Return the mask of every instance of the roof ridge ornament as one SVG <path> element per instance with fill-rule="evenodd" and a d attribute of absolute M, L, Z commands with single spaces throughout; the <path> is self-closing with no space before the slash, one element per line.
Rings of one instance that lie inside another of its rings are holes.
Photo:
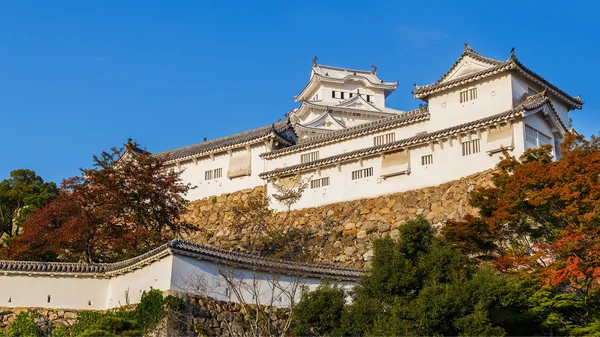
<path fill-rule="evenodd" d="M 373 64 L 371 64 L 372 69 L 371 73 L 373 74 L 377 74 L 377 67 Z"/>
<path fill-rule="evenodd" d="M 474 52 L 474 51 L 469 45 L 467 42 L 464 42 L 464 52 Z"/>
<path fill-rule="evenodd" d="M 517 59 L 515 53 L 515 49 L 513 46 L 511 50 L 511 56 L 510 54 L 509 60 L 515 60 Z"/>
<path fill-rule="evenodd" d="M 312 66 L 315 67 L 317 66 L 317 62 L 318 58 L 319 57 L 315 56 L 314 57 L 312 60 Z"/>

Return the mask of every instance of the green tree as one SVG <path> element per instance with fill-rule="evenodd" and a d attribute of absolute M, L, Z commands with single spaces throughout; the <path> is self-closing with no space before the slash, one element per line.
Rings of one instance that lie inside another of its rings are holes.
<path fill-rule="evenodd" d="M 488 265 L 477 266 L 459 249 L 446 243 L 439 238 L 430 224 L 421 217 L 405 224 L 400 230 L 400 239 L 396 242 L 388 238 L 374 242 L 374 255 L 371 269 L 351 292 L 352 300 L 350 304 L 346 304 L 341 315 L 324 316 L 329 322 L 314 323 L 316 328 L 328 327 L 318 332 L 327 335 L 468 335 L 493 336 L 533 334 L 539 332 L 539 326 L 526 301 L 532 289 L 516 279 L 501 274 Z M 336 312 L 336 306 L 330 301 L 323 301 L 322 298 L 336 295 L 331 288 L 320 288 L 319 292 L 328 291 L 330 293 L 304 297 L 298 306 L 311 308 L 314 317 L 330 312 Z M 301 321 L 300 312 L 296 311 L 297 321 Z"/>
<path fill-rule="evenodd" d="M 19 229 L 23 224 L 27 215 L 31 213 L 55 199 L 58 195 L 58 189 L 55 183 L 51 182 L 46 182 L 32 170 L 24 169 L 20 169 L 10 172 L 10 178 L 0 181 L 0 235 L 5 234 L 6 236 L 13 237 L 19 233 Z"/>

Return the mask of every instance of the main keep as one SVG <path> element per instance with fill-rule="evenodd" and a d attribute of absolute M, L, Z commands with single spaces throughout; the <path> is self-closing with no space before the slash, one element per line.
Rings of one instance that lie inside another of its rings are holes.
<path fill-rule="evenodd" d="M 309 81 L 294 99 L 301 105 L 287 114 L 286 120 L 241 133 L 157 154 L 166 158 L 168 166 L 181 171 L 184 181 L 198 187 L 188 194 L 188 198 L 194 200 L 266 184 L 269 197 L 277 192 L 273 185 L 292 187 L 306 181 L 308 188 L 293 208 L 302 208 L 399 192 L 436 185 L 492 168 L 498 163 L 504 150 L 517 157 L 526 150 L 546 144 L 552 145 L 554 158 L 560 159 L 560 144 L 568 131 L 569 111 L 582 108 L 583 102 L 580 97 L 571 96 L 522 64 L 513 53 L 504 61 L 484 57 L 465 44 L 463 52 L 446 73 L 433 83 L 413 88 L 414 98 L 424 101 L 423 107 L 408 112 L 386 107 L 386 99 L 397 87 L 398 83 L 381 80 L 375 66 L 370 70 L 356 70 L 321 65 L 314 58 Z M 277 200 L 272 200 L 275 210 L 282 207 Z"/>

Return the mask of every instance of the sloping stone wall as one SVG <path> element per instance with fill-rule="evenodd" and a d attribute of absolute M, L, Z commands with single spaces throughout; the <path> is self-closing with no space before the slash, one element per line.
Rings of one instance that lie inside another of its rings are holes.
<path fill-rule="evenodd" d="M 23 312 L 29 313 L 40 328 L 41 331 L 44 336 L 51 334 L 52 330 L 57 327 L 67 328 L 74 324 L 77 317 L 77 310 L 67 309 L 56 309 L 34 308 L 14 308 L 0 307 L 0 331 L 7 331 L 18 315 Z"/>
<path fill-rule="evenodd" d="M 310 237 L 306 246 L 310 260 L 305 262 L 320 263 L 331 263 L 359 268 L 367 267 L 373 254 L 372 245 L 374 239 L 388 236 L 397 237 L 399 227 L 406 221 L 420 215 L 434 223 L 439 223 L 449 219 L 461 218 L 468 214 L 475 215 L 479 212 L 468 204 L 468 193 L 479 187 L 491 186 L 491 170 L 489 170 L 437 186 L 383 196 L 371 199 L 364 199 L 293 211 L 284 222 L 286 214 L 280 213 L 275 215 L 274 223 L 283 222 L 283 227 L 298 228 L 304 229 Z M 235 231 L 230 228 L 233 220 L 231 208 L 236 201 L 248 199 L 252 195 L 265 195 L 265 186 L 259 186 L 255 188 L 204 199 L 193 202 L 183 220 L 196 226 L 200 231 L 188 238 L 198 243 L 229 249 L 244 250 L 244 244 L 256 238 L 257 232 L 252 228 Z"/>

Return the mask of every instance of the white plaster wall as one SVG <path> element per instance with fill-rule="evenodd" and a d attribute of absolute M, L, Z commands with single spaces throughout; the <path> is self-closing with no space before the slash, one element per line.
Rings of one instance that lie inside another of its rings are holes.
<path fill-rule="evenodd" d="M 428 124 L 429 130 L 437 130 L 469 122 L 512 109 L 513 107 L 512 86 L 510 74 L 504 74 L 483 79 L 457 88 L 432 95 L 428 101 L 431 118 Z M 460 92 L 475 87 L 477 88 L 477 98 L 460 104 Z"/>
<path fill-rule="evenodd" d="M 107 288 L 105 292 L 106 296 L 105 308 L 113 308 L 128 304 L 139 303 L 142 295 L 144 291 L 148 291 L 152 289 L 158 289 L 164 291 L 169 290 L 172 267 L 173 255 L 168 255 L 160 260 L 132 272 L 111 278 Z"/>
<path fill-rule="evenodd" d="M 324 158 L 360 149 L 374 146 L 374 137 L 391 133 L 395 133 L 395 137 L 396 141 L 415 136 L 418 132 L 426 131 L 430 128 L 427 122 L 423 122 L 402 127 L 383 131 L 366 135 L 329 144 L 328 145 L 288 154 L 273 158 L 266 159 L 266 171 L 294 165 L 301 163 L 301 155 L 319 150 L 319 158 Z"/>
<path fill-rule="evenodd" d="M 528 93 L 528 89 L 531 88 L 537 92 L 541 92 L 543 89 L 542 87 L 525 79 L 521 76 L 514 74 L 512 77 L 513 94 L 513 98 L 515 105 L 521 102 L 524 96 L 524 95 Z M 559 117 L 565 126 L 569 126 L 569 108 L 565 104 L 553 97 L 551 97 L 551 101 Z"/>
<path fill-rule="evenodd" d="M 367 88 L 362 82 L 356 81 L 349 81 L 343 84 L 333 83 L 323 83 L 321 91 L 323 95 L 323 101 L 331 103 L 332 105 L 336 105 L 350 98 L 346 95 L 344 100 L 332 98 L 332 91 L 343 91 L 347 93 L 353 93 L 355 96 L 358 88 L 359 89 L 361 96 L 362 94 L 366 101 L 366 95 L 372 95 L 371 99 L 373 103 L 376 107 L 381 108 L 385 107 L 385 98 L 383 89 L 373 88 Z"/>
<path fill-rule="evenodd" d="M 207 156 L 199 158 L 196 165 L 191 159 L 181 164 L 182 173 L 181 177 L 184 183 L 189 183 L 195 188 L 186 195 L 186 199 L 191 200 L 196 200 L 205 198 L 211 196 L 217 196 L 225 193 L 229 193 L 248 188 L 252 188 L 264 184 L 263 180 L 258 176 L 265 168 L 263 159 L 258 156 L 266 151 L 266 146 L 263 144 L 255 144 L 251 146 L 251 175 L 233 178 L 231 179 L 227 177 L 227 173 L 229 164 L 229 155 L 226 151 L 214 154 L 214 160 Z M 222 177 L 205 181 L 205 171 L 217 169 L 222 168 Z M 241 148 L 236 151 L 242 150 L 246 148 Z"/>
<path fill-rule="evenodd" d="M 454 139 L 451 147 L 449 142 L 443 142 L 443 150 L 439 145 L 435 145 L 433 151 L 428 144 L 410 149 L 410 174 L 396 176 L 385 179 L 381 178 L 381 155 L 363 159 L 362 166 L 358 160 L 341 164 L 339 172 L 336 166 L 323 167 L 320 174 L 315 170 L 302 174 L 303 179 L 315 179 L 323 177 L 330 177 L 330 186 L 306 190 L 300 200 L 292 208 L 297 209 L 313 207 L 322 205 L 365 198 L 371 198 L 379 196 L 437 185 L 454 180 L 495 167 L 502 157 L 502 153 L 496 153 L 491 156 L 486 153 L 490 149 L 487 143 L 487 133 L 483 131 L 480 143 L 480 152 L 466 156 L 462 156 L 462 148 L 459 141 Z M 518 157 L 523 151 L 523 143 L 522 124 L 516 121 L 513 132 L 515 143 L 521 143 L 510 153 Z M 373 176 L 357 180 L 351 180 L 352 171 L 373 166 Z M 433 154 L 434 163 L 426 166 L 421 166 L 421 156 Z M 276 200 L 272 200 L 273 207 L 278 210 L 284 209 Z M 269 195 L 274 190 L 271 181 L 268 186 Z M 472 138 L 477 138 L 474 133 Z"/>
<path fill-rule="evenodd" d="M 0 307 L 31 307 L 54 308 L 84 309 L 97 310 L 105 309 L 105 301 L 109 280 L 104 278 L 74 277 L 51 276 L 50 274 L 36 275 L 15 275 L 9 274 L 0 276 Z M 52 296 L 48 304 L 47 295 Z"/>
<path fill-rule="evenodd" d="M 290 302 L 290 296 L 295 295 L 294 300 L 299 302 L 301 293 L 301 286 L 307 286 L 309 290 L 313 290 L 321 283 L 321 279 L 315 278 L 303 278 L 297 279 L 291 276 L 255 272 L 241 268 L 234 268 L 188 257 L 178 255 L 174 256 L 171 289 L 207 296 L 220 300 L 230 300 L 238 303 L 238 299 L 219 272 L 227 275 L 236 282 L 235 289 L 238 289 L 246 302 L 256 303 L 256 299 L 253 295 L 258 295 L 259 304 L 281 306 L 288 306 Z M 350 287 L 352 283 L 342 282 L 340 284 Z M 298 287 L 294 293 L 293 289 L 296 283 Z"/>

